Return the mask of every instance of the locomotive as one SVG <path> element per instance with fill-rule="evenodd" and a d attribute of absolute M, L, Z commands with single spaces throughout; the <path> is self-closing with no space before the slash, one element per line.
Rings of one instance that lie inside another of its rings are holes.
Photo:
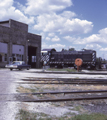
<path fill-rule="evenodd" d="M 51 67 L 56 67 L 60 68 L 65 67 L 72 67 L 76 68 L 75 61 L 77 58 L 81 58 L 83 61 L 83 63 L 81 67 L 85 69 L 93 69 L 100 68 L 101 64 L 99 60 L 99 63 L 96 58 L 96 51 L 94 50 L 90 50 L 84 49 L 80 51 L 72 50 L 74 51 L 67 51 L 63 50 L 61 51 L 57 51 L 54 49 L 44 49 L 40 52 L 42 53 L 41 57 L 41 61 L 44 62 L 44 61 Z"/>

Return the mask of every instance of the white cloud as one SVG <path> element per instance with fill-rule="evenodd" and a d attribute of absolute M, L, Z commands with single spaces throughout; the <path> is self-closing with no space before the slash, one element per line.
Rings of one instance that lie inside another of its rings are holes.
<path fill-rule="evenodd" d="M 85 48 L 88 49 L 100 49 L 102 47 L 98 44 L 88 44 L 88 46 L 87 44 Z"/>
<path fill-rule="evenodd" d="M 54 45 L 49 45 L 50 48 L 56 48 L 58 50 L 62 50 L 60 49 L 65 48 L 65 45 L 59 44 L 52 44 Z"/>
<path fill-rule="evenodd" d="M 100 51 L 107 51 L 107 48 L 101 48 Z"/>
<path fill-rule="evenodd" d="M 62 38 L 66 39 L 68 41 L 73 43 L 74 44 L 84 44 L 97 43 L 95 44 L 107 43 L 107 28 L 103 28 L 105 29 L 101 29 L 98 33 L 100 34 L 92 34 L 91 36 L 83 38 L 79 37 L 75 38 L 77 37 L 66 36 Z"/>
<path fill-rule="evenodd" d="M 42 49 L 47 48 L 55 48 L 57 50 L 63 50 L 61 49 L 66 47 L 66 45 L 59 44 L 55 44 L 49 45 L 44 42 L 42 42 Z"/>
<path fill-rule="evenodd" d="M 44 40 L 55 42 L 61 41 L 59 40 L 61 39 L 57 36 L 56 36 L 52 38 L 48 37 L 47 36 Z"/>
<path fill-rule="evenodd" d="M 41 30 L 45 32 L 58 32 L 59 28 L 63 28 L 61 27 L 62 25 L 62 21 L 65 19 L 63 19 L 59 16 L 54 13 L 50 14 L 46 14 L 40 15 L 37 17 L 37 23 L 34 27 L 34 29 L 39 30 Z"/>
<path fill-rule="evenodd" d="M 48 41 L 52 40 L 48 37 L 44 38 Z"/>
<path fill-rule="evenodd" d="M 101 29 L 99 32 L 99 34 L 94 34 L 88 37 L 83 39 L 82 43 L 107 43 L 107 28 L 103 28 L 105 29 Z"/>
<path fill-rule="evenodd" d="M 77 16 L 76 13 L 69 11 L 65 11 L 59 15 L 62 15 L 60 16 L 67 18 L 65 19 L 70 19 Z"/>
<path fill-rule="evenodd" d="M 74 43 L 72 44 L 76 43 L 74 44 L 80 44 L 82 39 L 79 37 L 75 38 L 77 37 L 66 36 L 64 37 L 63 38 L 68 41 Z"/>
<path fill-rule="evenodd" d="M 69 36 L 67 36 L 63 37 L 63 38 L 70 42 L 75 42 L 73 41 L 77 40 L 77 38 Z"/>
<path fill-rule="evenodd" d="M 71 0 L 27 0 L 25 11 L 26 14 L 35 15 L 46 13 L 48 13 L 58 11 L 65 9 L 65 8 L 70 6 L 73 5 Z"/>
<path fill-rule="evenodd" d="M 0 9 L 7 9 L 13 5 L 13 0 L 0 0 Z"/>
<path fill-rule="evenodd" d="M 44 32 L 41 32 L 40 34 L 42 37 L 42 39 L 45 39 L 46 36 Z"/>
<path fill-rule="evenodd" d="M 30 17 L 25 16 L 20 10 L 15 8 L 13 5 L 13 0 L 6 0 L 2 1 L 0 0 L 0 20 L 5 20 L 12 19 L 17 20 L 21 22 L 23 22 L 29 24 L 34 23 L 34 17 L 30 16 Z"/>
<path fill-rule="evenodd" d="M 64 24 L 63 22 L 64 26 L 63 28 L 65 29 L 60 30 L 60 33 L 63 34 L 67 33 L 76 34 L 84 34 L 88 33 L 92 31 L 93 26 L 92 22 L 90 22 L 86 20 L 81 20 L 77 18 L 71 20 L 69 19 L 68 18 Z"/>
<path fill-rule="evenodd" d="M 37 23 L 34 27 L 34 29 L 39 30 L 41 30 L 45 32 L 57 32 L 61 34 L 82 34 L 80 33 L 84 34 L 90 32 L 92 30 L 93 26 L 92 22 L 90 22 L 86 20 L 82 20 L 75 18 L 77 19 L 69 19 L 63 16 L 61 15 L 63 14 L 56 15 L 58 14 L 53 13 L 51 14 L 43 14 L 38 16 L 37 19 Z"/>
<path fill-rule="evenodd" d="M 42 42 L 42 49 L 44 49 L 45 47 L 45 49 L 49 47 L 45 42 Z"/>
<path fill-rule="evenodd" d="M 49 33 L 48 36 L 51 37 L 55 36 L 55 33 Z"/>
<path fill-rule="evenodd" d="M 51 41 L 55 42 L 60 41 L 60 38 L 57 36 L 54 37 L 54 39 L 53 37 Z"/>

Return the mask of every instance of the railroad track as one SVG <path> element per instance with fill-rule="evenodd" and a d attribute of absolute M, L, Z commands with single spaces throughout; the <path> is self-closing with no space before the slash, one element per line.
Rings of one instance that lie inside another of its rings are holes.
<path fill-rule="evenodd" d="M 55 102 L 68 101 L 74 101 L 85 100 L 89 100 L 102 99 L 107 99 L 107 94 L 106 96 L 102 95 L 98 96 L 99 95 L 95 96 L 92 96 L 80 97 L 66 98 L 50 99 L 40 99 L 26 100 L 19 100 L 22 102 Z"/>
<path fill-rule="evenodd" d="M 44 92 L 28 93 L 19 93 L 13 94 L 15 93 L 11 94 L 0 94 L 1 96 L 4 95 L 14 96 L 10 98 L 15 98 L 11 100 L 8 101 L 12 101 L 27 102 L 50 102 L 71 101 L 88 100 L 107 99 L 107 90 L 86 90 L 88 91 L 84 90 L 86 91 L 56 91 Z M 40 78 L 32 77 L 28 77 L 24 79 L 21 79 L 22 81 L 18 83 L 25 84 L 98 84 L 103 85 L 101 84 L 106 85 L 107 83 L 107 79 L 87 79 L 71 78 Z"/>
<path fill-rule="evenodd" d="M 51 71 L 53 72 L 45 71 L 36 72 L 38 71 L 34 72 L 35 71 L 29 71 L 32 73 L 36 73 L 40 74 L 38 73 L 42 74 L 40 73 L 45 74 L 82 74 L 95 75 L 107 75 L 107 72 L 101 72 L 103 73 L 99 72 L 57 72 Z"/>
<path fill-rule="evenodd" d="M 21 93 L 5 94 L 0 94 L 0 96 L 8 95 L 10 96 L 14 96 L 10 98 L 14 98 L 13 100 L 11 99 L 6 101 L 11 101 L 9 102 L 13 101 L 26 102 L 56 102 L 60 101 L 58 102 L 63 101 L 73 101 L 84 100 L 88 100 L 103 99 L 107 99 L 107 90 L 89 90 L 91 91 L 87 90 L 89 91 L 56 91 L 52 92 L 54 91 L 46 92 L 30 93 Z M 47 98 L 47 96 L 44 98 L 44 95 L 49 95 L 53 94 L 51 95 L 56 94 L 62 94 L 62 96 L 57 98 L 54 98 L 53 100 L 52 96 Z M 73 95 L 77 94 L 79 96 L 74 97 L 76 96 L 71 97 L 67 96 L 64 95 L 66 94 Z M 42 97 L 43 98 L 39 97 L 35 98 L 33 98 L 33 100 L 31 96 L 35 96 L 36 95 L 41 95 Z M 91 93 L 93 94 L 92 95 L 90 94 L 91 95 L 88 94 Z M 93 95 L 94 92 L 95 95 Z M 83 95 L 80 95 L 81 94 Z"/>
<path fill-rule="evenodd" d="M 107 79 L 80 79 L 76 78 L 78 79 L 70 78 L 30 78 L 30 77 L 26 79 L 21 79 L 25 82 L 18 82 L 21 84 L 97 84 L 106 85 L 107 83 Z"/>

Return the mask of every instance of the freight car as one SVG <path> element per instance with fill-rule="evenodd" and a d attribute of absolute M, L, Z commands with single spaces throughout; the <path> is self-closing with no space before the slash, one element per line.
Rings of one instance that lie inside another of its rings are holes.
<path fill-rule="evenodd" d="M 44 61 L 51 67 L 72 67 L 76 68 L 75 61 L 77 58 L 81 58 L 83 61 L 83 63 L 81 67 L 87 69 L 96 69 L 97 67 L 97 70 L 100 66 L 100 64 L 101 63 L 97 62 L 96 57 L 96 51 L 94 50 L 90 50 L 84 49 L 80 51 L 75 51 L 77 50 L 71 51 L 67 51 L 63 50 L 59 52 L 54 49 L 44 49 L 43 51 L 42 49 L 42 54 L 41 59 L 43 63 Z"/>

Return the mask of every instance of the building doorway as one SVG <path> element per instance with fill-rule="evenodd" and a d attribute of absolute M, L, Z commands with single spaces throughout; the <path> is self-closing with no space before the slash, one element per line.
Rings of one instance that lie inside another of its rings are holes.
<path fill-rule="evenodd" d="M 36 47 L 28 46 L 28 64 L 31 65 L 32 68 L 36 68 L 36 52 L 37 48 Z"/>

